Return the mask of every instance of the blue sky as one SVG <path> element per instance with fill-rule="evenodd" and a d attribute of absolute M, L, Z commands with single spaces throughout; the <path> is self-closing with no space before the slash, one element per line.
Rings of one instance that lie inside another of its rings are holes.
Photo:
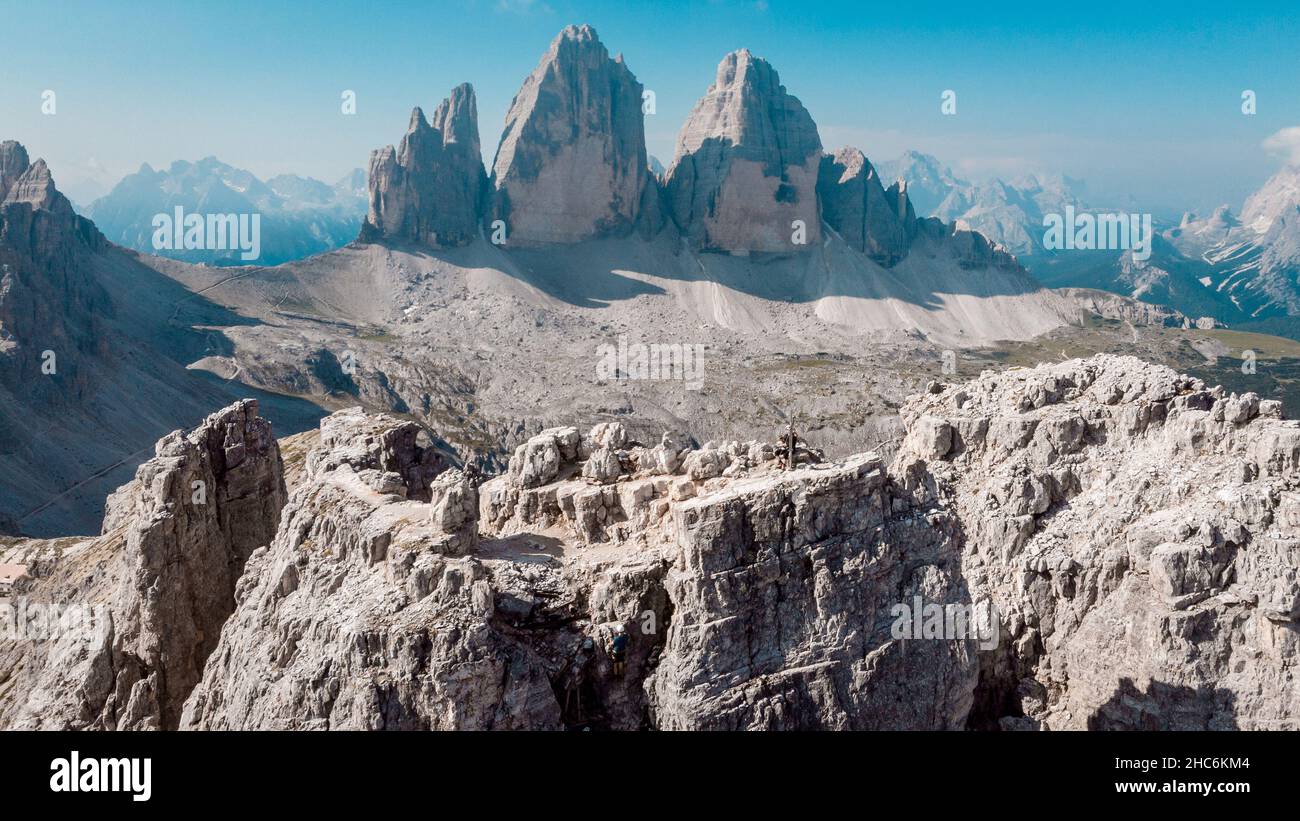
<path fill-rule="evenodd" d="M 400 140 L 412 105 L 432 109 L 454 84 L 470 80 L 478 91 L 485 154 L 492 156 L 510 99 L 555 34 L 568 22 L 591 22 L 612 54 L 620 51 L 643 84 L 657 93 L 657 113 L 646 120 L 649 151 L 669 163 L 677 130 L 726 52 L 743 46 L 770 60 L 815 118 L 827 148 L 854 143 L 873 158 L 890 159 L 909 147 L 933 153 L 968 177 L 1057 171 L 1085 179 L 1094 195 L 1155 210 L 1236 205 L 1282 162 L 1260 145 L 1269 135 L 1300 122 L 1300 11 L 1286 4 L 1049 2 L 992 4 L 746 1 L 613 3 L 548 0 L 467 0 L 463 2 L 171 2 L 167 3 L 0 0 L 0 15 L 11 24 L 0 66 L 0 138 L 17 138 L 50 163 L 60 184 L 75 193 L 132 171 L 145 161 L 156 166 L 212 154 L 264 177 L 291 171 L 332 181 L 366 162 L 370 149 Z M 338 108 L 344 88 L 357 91 L 358 114 L 344 117 Z M 1245 117 L 1240 110 L 1243 88 L 1257 92 L 1258 114 Z M 940 114 L 940 93 L 957 91 L 957 116 Z M 57 92 L 57 114 L 41 114 L 41 92 Z"/>

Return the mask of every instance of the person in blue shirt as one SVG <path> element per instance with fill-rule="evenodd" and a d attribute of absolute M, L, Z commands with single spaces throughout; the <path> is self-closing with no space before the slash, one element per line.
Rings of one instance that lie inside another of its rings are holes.
<path fill-rule="evenodd" d="M 613 666 L 613 674 L 617 677 L 621 677 L 625 674 L 627 650 L 630 640 L 624 627 L 620 626 L 616 631 L 611 641 L 609 651 Z"/>

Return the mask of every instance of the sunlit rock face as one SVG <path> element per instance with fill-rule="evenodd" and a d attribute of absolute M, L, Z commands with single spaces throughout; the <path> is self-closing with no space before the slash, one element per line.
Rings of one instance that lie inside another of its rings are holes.
<path fill-rule="evenodd" d="M 786 92 L 772 66 L 744 49 L 727 55 L 718 67 L 715 82 L 697 104 L 679 134 L 675 161 L 667 173 L 667 196 L 675 222 L 697 248 L 737 253 L 760 252 L 791 252 L 814 246 L 820 241 L 820 219 L 816 190 L 822 146 L 813 120 L 798 99 Z"/>
<path fill-rule="evenodd" d="M 559 34 L 514 98 L 494 163 L 492 216 L 507 223 L 508 244 L 523 245 L 576 242 L 602 236 L 626 234 L 635 227 L 653 179 L 647 166 L 642 109 L 642 87 L 619 55 L 613 59 L 590 26 L 569 26 Z"/>

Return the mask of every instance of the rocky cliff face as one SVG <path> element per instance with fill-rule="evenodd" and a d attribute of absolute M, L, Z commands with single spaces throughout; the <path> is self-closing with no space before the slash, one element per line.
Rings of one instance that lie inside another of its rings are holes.
<path fill-rule="evenodd" d="M 235 584 L 252 552 L 273 538 L 285 499 L 282 464 L 269 424 L 257 416 L 257 402 L 248 399 L 212 415 L 193 431 L 177 431 L 158 442 L 157 455 L 139 467 L 134 481 L 118 490 L 109 500 L 102 537 L 75 546 L 23 593 L 26 612 L 48 611 L 51 606 L 88 608 L 94 617 L 60 629 L 46 622 L 42 638 L 23 637 L 0 648 L 0 678 L 7 682 L 0 703 L 0 726 L 18 729 L 171 729 L 177 727 L 183 702 L 198 681 L 223 624 L 234 607 Z"/>
<path fill-rule="evenodd" d="M 175 493 L 208 458 L 216 486 L 232 488 L 231 459 L 255 467 L 235 492 L 276 482 L 278 463 L 244 408 L 228 409 L 190 437 L 175 436 L 112 506 L 109 535 L 125 541 L 120 560 L 105 558 L 104 539 L 56 561 L 43 590 L 74 589 L 79 578 L 112 595 L 112 629 L 88 659 L 67 665 L 23 658 L 0 696 L 0 714 L 13 726 L 172 727 L 180 696 L 208 658 L 179 720 L 185 728 L 539 729 L 563 728 L 820 729 L 1300 728 L 1295 671 L 1300 648 L 1300 423 L 1280 420 L 1278 403 L 1232 394 L 1133 358 L 1104 356 L 983 376 L 965 385 L 934 385 L 904 407 L 907 434 L 892 465 L 871 453 L 828 464 L 804 446 L 756 442 L 693 443 L 678 432 L 641 444 L 618 423 L 546 430 L 518 447 L 505 474 L 486 482 L 431 455 L 414 424 L 353 409 L 326 419 L 268 547 L 274 489 L 231 530 L 208 518 L 196 540 Z M 230 617 L 213 644 L 219 614 L 246 554 Z M 220 561 L 193 576 L 194 556 Z M 185 565 L 168 559 L 187 544 Z"/>
<path fill-rule="evenodd" d="M 1235 395 L 1133 358 L 1099 357 L 986 376 L 966 385 L 940 387 L 910 403 L 904 411 L 909 433 L 893 467 L 899 482 L 935 509 L 956 515 L 966 534 L 962 574 L 975 595 L 992 597 L 1002 617 L 998 650 L 983 654 L 973 725 L 1017 729 L 1247 729 L 1300 727 L 1300 689 L 1295 685 L 1300 636 L 1300 554 L 1297 547 L 1300 423 L 1280 420 L 1280 403 Z"/>
<path fill-rule="evenodd" d="M 675 159 L 667 175 L 666 191 L 676 223 L 698 248 L 742 253 L 757 252 L 788 253 L 819 243 L 820 219 L 816 190 L 822 146 L 814 122 L 798 99 L 787 93 L 772 65 L 742 49 L 722 59 L 714 83 L 696 105 L 679 134 Z M 803 223 L 802 245 L 796 239 L 796 221 Z"/>
<path fill-rule="evenodd" d="M 52 379 L 39 380 L 45 351 L 51 351 L 63 361 L 61 392 L 65 395 L 83 395 L 89 379 L 78 355 L 93 355 L 103 344 L 102 321 L 114 313 L 107 294 L 81 263 L 84 255 L 101 249 L 105 242 L 92 223 L 75 214 L 69 201 L 58 191 L 43 159 L 31 163 L 23 146 L 13 141 L 0 142 L 0 365 L 0 385 L 24 386 L 36 401 L 49 401 L 56 390 Z"/>
<path fill-rule="evenodd" d="M 608 423 L 583 436 L 570 427 L 545 431 L 519 447 L 506 474 L 479 487 L 458 470 L 439 475 L 427 502 L 411 498 L 410 485 L 370 457 L 360 473 L 327 442 L 308 459 L 309 477 L 291 499 L 276 543 L 253 557 L 239 593 L 239 607 L 187 708 L 184 726 L 202 728 L 535 729 L 586 726 L 609 728 L 961 727 L 979 669 L 971 643 L 931 643 L 907 652 L 890 642 L 888 610 L 901 589 L 955 602 L 964 595 L 950 523 L 935 527 L 911 515 L 911 503 L 893 494 L 879 458 L 868 456 L 839 465 L 780 472 L 772 445 L 727 442 L 698 449 L 671 432 L 652 448 L 630 441 L 622 425 Z M 327 420 L 336 431 L 353 430 L 351 453 L 381 439 L 369 432 L 411 425 L 348 412 Z M 620 632 L 628 637 L 625 673 L 615 672 L 610 641 Z M 909 687 L 950 694 L 933 702 L 904 698 Z"/>
<path fill-rule="evenodd" d="M 369 172 L 369 211 L 362 233 L 363 240 L 384 237 L 404 239 L 435 246 L 453 246 L 466 244 L 477 237 L 486 188 L 486 178 L 481 159 L 475 94 L 471 85 L 462 84 L 440 103 L 429 121 L 418 107 L 412 112 L 409 127 L 398 148 L 386 147 L 371 154 Z"/>
<path fill-rule="evenodd" d="M 892 198 L 888 195 L 875 170 L 862 152 L 856 148 L 844 147 L 834 154 L 822 156 L 817 185 L 824 220 L 853 247 L 885 266 L 891 266 L 905 256 L 916 230 L 914 213 L 902 189 L 891 185 Z"/>
<path fill-rule="evenodd" d="M 620 57 L 611 58 L 591 26 L 567 26 L 556 38 L 513 100 L 494 163 L 493 217 L 507 222 L 509 244 L 570 243 L 601 236 L 629 233 L 646 209 L 652 219 L 656 211 L 656 184 L 647 167 L 642 110 L 642 87 Z"/>

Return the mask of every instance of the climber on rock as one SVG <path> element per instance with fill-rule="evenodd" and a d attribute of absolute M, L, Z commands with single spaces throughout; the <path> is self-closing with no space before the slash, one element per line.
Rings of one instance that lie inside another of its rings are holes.
<path fill-rule="evenodd" d="M 629 643 L 629 638 L 624 627 L 619 626 L 616 630 L 609 647 L 609 652 L 613 666 L 613 673 L 615 677 L 622 677 L 625 672 L 627 651 Z"/>

